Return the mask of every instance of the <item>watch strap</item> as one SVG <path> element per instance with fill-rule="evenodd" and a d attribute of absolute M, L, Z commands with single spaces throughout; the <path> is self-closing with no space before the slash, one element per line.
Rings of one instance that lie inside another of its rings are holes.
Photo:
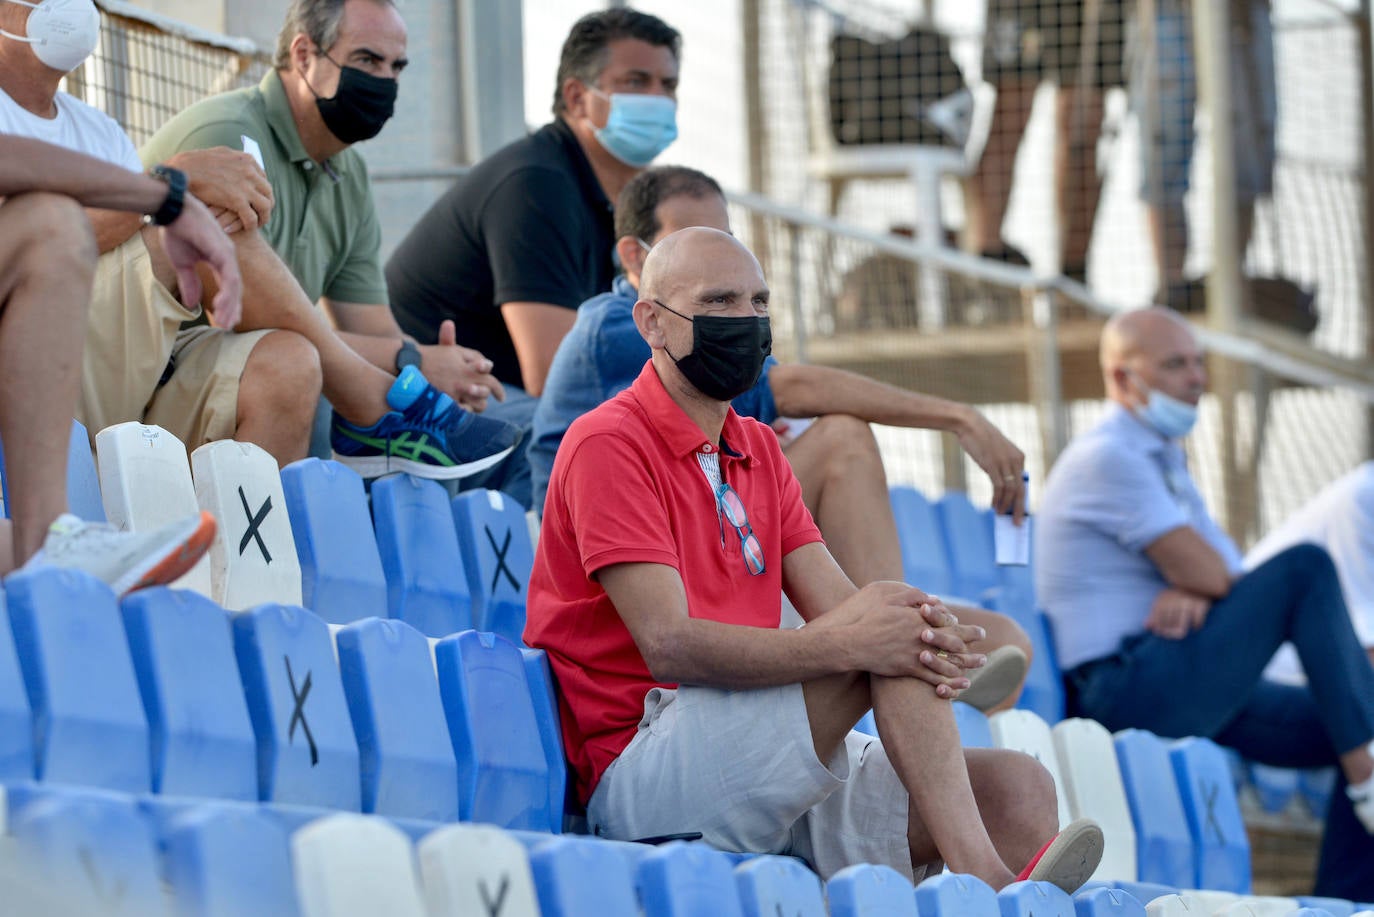
<path fill-rule="evenodd" d="M 188 184 L 187 176 L 183 171 L 164 165 L 158 165 L 149 170 L 149 175 L 167 183 L 167 194 L 157 211 L 149 215 L 148 219 L 153 225 L 166 226 L 174 222 L 183 211 Z"/>

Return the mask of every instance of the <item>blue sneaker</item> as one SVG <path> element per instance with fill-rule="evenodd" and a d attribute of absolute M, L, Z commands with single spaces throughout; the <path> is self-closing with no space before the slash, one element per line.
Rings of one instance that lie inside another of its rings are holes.
<path fill-rule="evenodd" d="M 331 442 L 334 458 L 369 479 L 400 470 L 420 477 L 445 480 L 466 477 L 489 468 L 511 453 L 522 433 L 515 425 L 474 414 L 459 407 L 450 397 L 434 388 L 416 367 L 408 365 L 396 379 L 386 397 L 393 410 L 366 429 L 353 424 L 334 413 L 331 430 Z"/>

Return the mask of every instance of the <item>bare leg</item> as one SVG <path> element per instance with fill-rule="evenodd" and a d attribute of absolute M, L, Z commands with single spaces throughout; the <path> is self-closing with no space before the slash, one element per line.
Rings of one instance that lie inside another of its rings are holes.
<path fill-rule="evenodd" d="M 820 418 L 784 451 L 803 490 L 803 500 L 825 537 L 830 552 L 850 579 L 860 587 L 876 581 L 904 581 L 904 576 L 896 525 L 889 500 L 881 456 L 869 424 L 849 415 L 827 415 Z M 1029 659 L 1032 651 L 1029 637 L 1011 618 L 988 610 L 958 606 L 951 609 L 962 622 L 982 626 L 988 634 L 975 648 L 985 653 L 1006 643 L 1020 647 Z M 1020 694 L 1019 687 L 990 712 L 1011 708 Z"/>
<path fill-rule="evenodd" d="M 243 316 L 237 330 L 277 329 L 295 332 L 310 342 L 318 352 L 323 375 L 323 394 L 341 415 L 357 425 L 371 425 L 389 410 L 385 397 L 394 379 L 392 375 L 370 363 L 339 338 L 320 309 L 308 300 L 288 268 L 257 232 L 245 232 L 234 235 L 244 281 Z M 145 239 L 151 255 L 156 276 L 170 290 L 175 290 L 175 275 L 171 271 L 156 236 L 145 231 Z"/>
<path fill-rule="evenodd" d="M 1061 237 L 1061 267 L 1085 266 L 1101 189 L 1101 183 L 1096 164 L 1096 150 L 1103 118 L 1103 94 L 1097 89 L 1060 88 L 1056 97 L 1055 190 Z"/>
<path fill-rule="evenodd" d="M 20 566 L 41 546 L 48 525 L 67 508 L 65 488 L 67 447 L 79 389 L 84 328 L 97 254 L 90 225 L 79 205 L 67 198 L 42 193 L 11 196 L 0 208 L 0 369 L 4 372 L 0 391 L 0 437 L 6 445 L 6 470 L 11 504 L 13 565 Z"/>
<path fill-rule="evenodd" d="M 1001 245 L 1001 229 L 1011 194 L 1017 152 L 1030 115 L 1037 84 L 1033 81 L 1012 79 L 998 86 L 988 138 L 977 166 L 967 183 L 965 196 L 967 217 L 965 248 L 973 252 L 988 251 Z"/>
<path fill-rule="evenodd" d="M 1018 753 L 999 750 L 962 750 L 950 706 L 927 685 L 914 679 L 876 677 L 860 673 L 817 680 L 803 686 L 817 756 L 826 761 L 833 755 L 860 714 L 872 704 L 885 751 L 911 799 L 908 832 L 913 866 L 943 860 L 953 871 L 974 874 L 997 890 L 1013 881 L 1016 873 L 1058 828 L 1053 784 L 1039 763 Z"/>
<path fill-rule="evenodd" d="M 307 456 L 313 419 L 321 388 L 321 371 L 318 353 L 308 340 L 293 332 L 277 331 L 265 336 L 255 345 L 245 365 L 239 386 L 235 438 L 261 446 L 283 466 Z"/>

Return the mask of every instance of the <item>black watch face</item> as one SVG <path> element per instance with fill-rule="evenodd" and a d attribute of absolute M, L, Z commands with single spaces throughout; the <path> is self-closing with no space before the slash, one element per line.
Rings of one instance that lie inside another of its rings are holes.
<path fill-rule="evenodd" d="M 408 366 L 419 366 L 421 362 L 421 355 L 418 349 L 412 345 L 406 345 L 401 348 L 396 357 L 396 366 L 399 371 Z"/>

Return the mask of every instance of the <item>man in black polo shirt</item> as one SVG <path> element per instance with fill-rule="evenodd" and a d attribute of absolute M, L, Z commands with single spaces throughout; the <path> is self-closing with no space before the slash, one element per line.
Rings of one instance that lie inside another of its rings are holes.
<path fill-rule="evenodd" d="M 573 322 L 579 304 L 608 287 L 614 277 L 612 204 L 622 188 L 676 137 L 675 108 L 681 35 L 656 17 L 630 9 L 619 8 L 588 14 L 575 24 L 562 49 L 551 123 L 480 162 L 421 218 L 388 262 L 386 273 L 392 309 L 402 329 L 422 343 L 434 343 L 446 318 L 456 322 L 457 342 L 480 352 L 493 361 L 493 373 L 506 387 L 506 401 L 489 403 L 486 414 L 528 428 L 553 355 Z M 464 481 L 464 485 L 500 488 L 528 506 L 530 499 L 529 470 L 521 447 L 498 467 Z"/>

